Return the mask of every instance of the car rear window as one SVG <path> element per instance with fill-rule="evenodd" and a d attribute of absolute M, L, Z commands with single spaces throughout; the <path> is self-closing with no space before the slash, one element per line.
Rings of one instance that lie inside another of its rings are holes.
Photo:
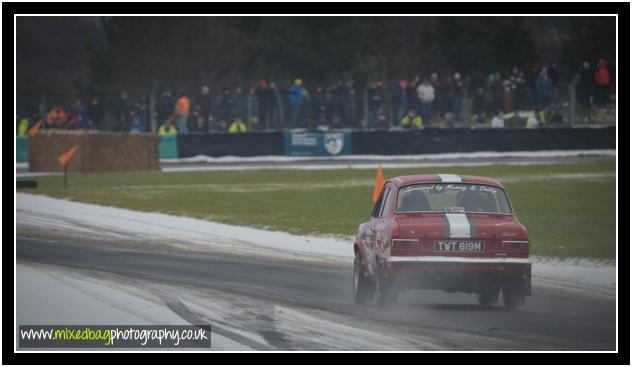
<path fill-rule="evenodd" d="M 430 184 L 416 184 L 399 188 L 395 213 L 418 212 L 455 212 L 512 214 L 512 210 L 504 190 L 495 186 L 475 184 L 434 183 Z"/>

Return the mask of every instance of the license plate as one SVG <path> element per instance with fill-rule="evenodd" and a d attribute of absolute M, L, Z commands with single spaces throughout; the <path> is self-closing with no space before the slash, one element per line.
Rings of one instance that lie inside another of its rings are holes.
<path fill-rule="evenodd" d="M 435 251 L 442 252 L 481 252 L 485 250 L 485 245 L 484 241 L 471 241 L 463 240 L 461 241 L 435 241 Z"/>

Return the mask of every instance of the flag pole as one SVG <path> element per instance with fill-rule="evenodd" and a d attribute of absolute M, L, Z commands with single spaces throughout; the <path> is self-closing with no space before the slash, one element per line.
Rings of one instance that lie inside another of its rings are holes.
<path fill-rule="evenodd" d="M 68 163 L 69 165 L 70 161 L 76 152 L 79 146 L 80 145 L 77 145 L 71 148 L 67 149 L 66 150 L 66 151 L 59 156 L 57 158 L 58 162 L 63 166 L 64 170 L 64 189 L 67 189 L 67 187 Z"/>

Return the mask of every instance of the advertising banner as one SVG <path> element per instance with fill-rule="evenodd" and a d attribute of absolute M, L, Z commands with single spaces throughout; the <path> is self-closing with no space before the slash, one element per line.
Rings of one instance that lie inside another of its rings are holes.
<path fill-rule="evenodd" d="M 284 143 L 285 155 L 292 156 L 334 156 L 351 154 L 351 132 L 285 132 L 284 139 Z"/>

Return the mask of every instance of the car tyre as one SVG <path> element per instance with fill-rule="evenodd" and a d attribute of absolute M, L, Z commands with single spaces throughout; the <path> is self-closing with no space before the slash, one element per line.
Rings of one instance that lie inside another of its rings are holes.
<path fill-rule="evenodd" d="M 525 299 L 525 295 L 520 292 L 514 288 L 508 287 L 503 287 L 503 303 L 506 309 L 510 310 L 514 310 L 524 305 Z"/>
<path fill-rule="evenodd" d="M 481 306 L 489 306 L 493 305 L 497 303 L 499 298 L 499 290 L 488 290 L 478 294 L 478 301 Z"/>
<path fill-rule="evenodd" d="M 387 307 L 393 305 L 397 303 L 398 295 L 398 291 L 391 280 L 386 279 L 384 271 L 382 267 L 378 267 L 378 271 L 376 289 L 377 301 L 379 305 L 383 307 Z"/>
<path fill-rule="evenodd" d="M 353 284 L 353 294 L 355 302 L 359 304 L 369 302 L 374 296 L 374 287 L 369 277 L 365 276 L 362 265 L 360 259 L 357 254 L 354 261 Z"/>

